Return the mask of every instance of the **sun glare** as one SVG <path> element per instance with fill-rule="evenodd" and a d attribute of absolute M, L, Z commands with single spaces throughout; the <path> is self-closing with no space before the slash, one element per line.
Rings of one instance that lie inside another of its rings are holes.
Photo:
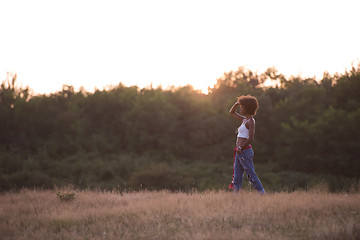
<path fill-rule="evenodd" d="M 357 10 L 360 6 L 359 1 L 323 2 L 303 1 L 294 3 L 259 1 L 254 2 L 234 1 L 219 2 L 199 1 L 184 1 L 180 3 L 156 0 L 151 2 L 145 1 L 94 2 L 65 0 L 58 3 L 37 0 L 29 2 L 24 0 L 21 5 L 13 1 L 0 1 L 0 9 L 4 10 L 0 16 L 1 31 L 11 37 L 0 37 L 0 79 L 6 78 L 6 72 L 15 72 L 23 86 L 28 86 L 37 93 L 47 93 L 60 90 L 63 84 L 73 85 L 75 89 L 82 86 L 91 92 L 95 87 L 101 89 L 109 84 L 116 85 L 121 82 L 127 85 L 136 85 L 142 88 L 154 83 L 164 86 L 184 86 L 190 84 L 205 94 L 222 74 L 242 66 L 260 72 L 270 66 L 275 66 L 279 71 L 287 76 L 301 74 L 305 77 L 320 76 L 325 70 L 330 73 L 343 72 L 350 63 L 360 57 L 360 35 L 357 30 Z M 15 11 L 17 17 L 12 16 Z M 337 16 L 336 20 L 331 16 Z"/>

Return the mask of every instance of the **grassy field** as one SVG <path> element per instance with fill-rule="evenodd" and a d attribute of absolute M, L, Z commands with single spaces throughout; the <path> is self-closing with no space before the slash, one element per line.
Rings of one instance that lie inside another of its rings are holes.
<path fill-rule="evenodd" d="M 0 239 L 46 240 L 55 239 L 248 239 L 360 239 L 360 193 L 345 193 L 331 194 L 321 190 L 306 192 L 300 191 L 289 193 L 271 193 L 261 196 L 254 192 L 245 191 L 237 195 L 223 191 L 215 191 L 187 193 L 172 193 L 167 191 L 122 193 L 93 191 L 87 191 L 77 192 L 73 201 L 60 200 L 55 191 L 29 190 L 24 190 L 17 193 L 4 193 L 0 195 Z M 61 194 L 67 194 L 64 189 Z"/>

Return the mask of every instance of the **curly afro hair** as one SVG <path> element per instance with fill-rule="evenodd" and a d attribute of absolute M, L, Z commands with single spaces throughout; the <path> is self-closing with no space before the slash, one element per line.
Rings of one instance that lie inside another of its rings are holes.
<path fill-rule="evenodd" d="M 242 96 L 238 97 L 238 103 L 242 106 L 243 106 L 246 112 L 247 113 L 251 115 L 255 115 L 257 110 L 258 110 L 259 106 L 257 99 L 255 97 L 248 95 L 246 96 Z"/>

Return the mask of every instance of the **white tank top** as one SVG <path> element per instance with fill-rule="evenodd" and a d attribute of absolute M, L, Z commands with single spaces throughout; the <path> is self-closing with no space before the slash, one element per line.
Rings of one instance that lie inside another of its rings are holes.
<path fill-rule="evenodd" d="M 238 133 L 237 132 L 237 137 L 244 138 L 248 139 L 249 137 L 249 129 L 247 129 L 245 125 L 250 119 L 246 120 L 244 120 L 240 126 L 237 131 Z"/>

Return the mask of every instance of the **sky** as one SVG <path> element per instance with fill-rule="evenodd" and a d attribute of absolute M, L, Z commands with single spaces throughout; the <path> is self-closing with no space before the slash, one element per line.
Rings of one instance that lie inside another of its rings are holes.
<path fill-rule="evenodd" d="M 350 69 L 353 62 L 360 62 L 360 44 L 359 17 L 360 1 L 356 0 L 327 1 L 317 0 L 286 1 L 258 0 L 229 0 L 217 1 L 183 0 L 179 1 L 169 0 L 131 0 L 123 1 L 97 0 L 43 0 L 0 0 L 0 81 L 5 80 L 8 72 L 16 73 L 18 84 L 23 87 L 29 86 L 35 94 L 40 94 L 60 91 L 64 84 L 73 85 L 77 91 L 81 86 L 89 91 L 117 85 L 121 82 L 126 86 L 136 85 L 141 88 L 149 86 L 167 88 L 171 86 L 183 86 L 189 84 L 204 92 L 215 84 L 217 79 L 225 73 L 242 66 L 259 73 L 263 72 L 269 67 L 274 67 L 281 73 L 287 76 L 315 77 L 320 80 L 325 71 L 332 74 Z"/>

